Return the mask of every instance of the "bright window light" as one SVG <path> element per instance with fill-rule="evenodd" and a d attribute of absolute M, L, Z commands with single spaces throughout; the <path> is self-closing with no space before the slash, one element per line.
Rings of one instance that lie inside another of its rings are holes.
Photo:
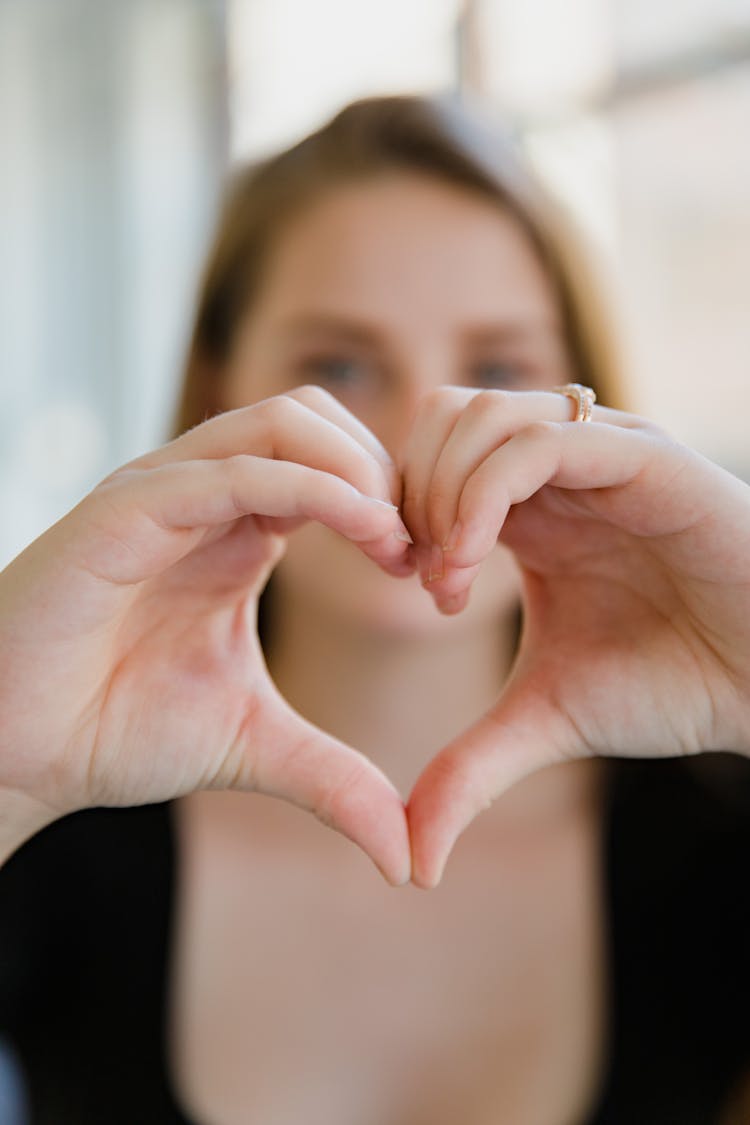
<path fill-rule="evenodd" d="M 444 89 L 452 85 L 454 77 L 454 35 L 460 4 L 457 0 L 380 0 L 375 4 L 336 0 L 275 0 L 271 3 L 252 0 L 230 0 L 228 10 L 231 152 L 233 160 L 258 156 L 296 140 L 352 98 L 380 93 Z"/>

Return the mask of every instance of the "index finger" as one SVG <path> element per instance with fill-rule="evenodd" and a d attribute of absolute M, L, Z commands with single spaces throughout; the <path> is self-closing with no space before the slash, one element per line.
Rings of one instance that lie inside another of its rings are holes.
<path fill-rule="evenodd" d="M 400 500 L 400 477 L 388 452 L 374 434 L 333 396 L 320 387 L 306 384 L 286 393 L 215 415 L 162 446 L 128 463 L 128 468 L 150 468 L 182 460 L 221 459 L 245 453 L 312 464 L 324 468 L 320 458 L 329 450 L 346 449 L 349 455 L 378 468 L 385 484 L 373 492 L 372 482 L 361 481 L 357 487 L 395 503 Z M 310 461 L 310 446 L 316 443 L 316 456 Z M 338 472 L 337 468 L 330 464 L 329 471 Z"/>

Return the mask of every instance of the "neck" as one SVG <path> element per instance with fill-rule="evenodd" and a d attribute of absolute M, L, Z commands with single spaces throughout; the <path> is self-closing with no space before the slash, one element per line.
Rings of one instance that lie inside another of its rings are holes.
<path fill-rule="evenodd" d="M 270 674 L 289 703 L 308 720 L 365 754 L 390 777 L 405 798 L 422 768 L 437 751 L 496 701 L 512 662 L 515 634 L 512 618 L 466 629 L 458 618 L 446 629 L 416 636 L 374 632 L 348 620 L 333 621 L 330 614 L 307 605 L 295 605 L 286 595 L 274 615 L 273 646 L 268 658 Z"/>

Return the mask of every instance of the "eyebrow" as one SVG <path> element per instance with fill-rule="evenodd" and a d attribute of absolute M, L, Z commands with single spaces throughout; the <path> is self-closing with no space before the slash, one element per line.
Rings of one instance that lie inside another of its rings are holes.
<path fill-rule="evenodd" d="M 385 333 L 375 324 L 358 318 L 326 313 L 303 313 L 282 323 L 280 333 L 284 338 L 293 341 L 310 334 L 325 333 L 356 342 L 371 345 L 381 342 Z M 463 327 L 460 334 L 465 343 L 476 346 L 489 346 L 517 342 L 533 335 L 560 335 L 561 325 L 554 318 L 535 319 L 527 318 L 477 322 Z"/>
<path fill-rule="evenodd" d="M 376 326 L 360 319 L 343 317 L 339 315 L 323 313 L 305 313 L 292 318 L 282 323 L 281 334 L 285 337 L 293 339 L 317 332 L 325 332 L 367 343 L 378 342 L 383 334 Z"/>

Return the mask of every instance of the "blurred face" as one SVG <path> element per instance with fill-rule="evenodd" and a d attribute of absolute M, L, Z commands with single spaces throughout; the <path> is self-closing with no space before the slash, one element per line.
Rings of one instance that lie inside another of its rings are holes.
<path fill-rule="evenodd" d="M 415 173 L 395 173 L 333 188 L 287 224 L 270 257 L 261 293 L 239 329 L 224 378 L 223 408 L 233 409 L 310 382 L 329 390 L 379 437 L 397 464 L 419 402 L 424 394 L 444 384 L 516 390 L 550 388 L 573 378 L 563 339 L 563 328 L 552 287 L 523 229 L 508 212 L 470 192 Z M 441 617 L 417 578 L 397 580 L 385 575 L 355 548 L 319 525 L 308 525 L 293 534 L 276 576 L 283 595 L 352 625 L 390 632 L 450 631 L 504 617 L 517 599 L 518 577 L 511 555 L 499 546 L 480 572 L 467 610 L 456 618 Z"/>

